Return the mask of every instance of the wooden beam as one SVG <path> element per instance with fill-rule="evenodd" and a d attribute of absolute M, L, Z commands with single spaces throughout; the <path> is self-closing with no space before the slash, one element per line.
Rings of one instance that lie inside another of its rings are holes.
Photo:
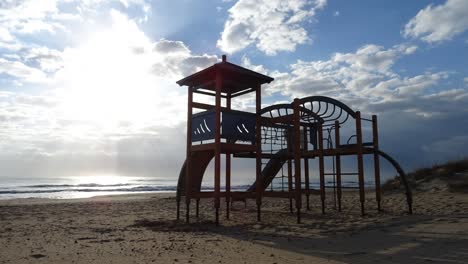
<path fill-rule="evenodd" d="M 292 180 L 293 182 L 292 175 L 292 161 L 293 160 L 289 159 L 287 161 L 287 170 L 288 176 L 287 174 L 288 182 L 288 186 L 289 202 L 289 206 L 290 212 L 292 215 L 293 211 L 293 202 L 292 204 L 293 199 Z M 291 135 L 290 131 L 292 130 L 287 130 L 287 135 L 286 133 L 287 139 L 287 152 L 289 156 L 291 152 L 292 154 L 293 144 Z M 290 157 L 293 158 L 293 156 Z"/>
<path fill-rule="evenodd" d="M 301 136 L 300 131 L 301 125 L 300 127 L 299 99 L 295 98 L 293 103 L 294 113 L 294 125 L 293 132 L 294 150 L 293 148 L 294 153 L 295 181 L 295 197 L 296 207 L 297 219 L 297 223 L 301 223 L 301 215 L 302 197 L 301 188 L 302 190 L 301 181 L 301 157 L 300 138 Z"/>
<path fill-rule="evenodd" d="M 338 210 L 340 213 L 341 211 L 341 203 L 342 193 L 341 182 L 342 184 L 341 177 L 341 157 L 339 153 L 337 153 L 335 157 L 336 169 L 337 189 Z M 340 124 L 338 120 L 336 120 L 335 123 L 335 146 L 340 146 Z"/>
<path fill-rule="evenodd" d="M 231 181 L 231 153 L 230 151 L 226 151 L 225 158 L 225 163 L 226 161 L 225 168 L 225 176 L 226 188 L 225 186 L 226 192 L 226 200 L 225 198 L 226 204 L 226 218 L 229 219 L 230 215 L 230 201 Z M 228 96 L 226 99 L 226 107 L 229 111 L 231 108 L 231 98 L 228 94 Z"/>
<path fill-rule="evenodd" d="M 219 219 L 220 197 L 220 185 L 221 163 L 221 93 L 223 82 L 222 84 L 223 79 L 220 71 L 216 71 L 216 87 L 215 110 L 215 145 L 214 159 L 215 157 L 214 187 L 215 197 L 214 195 L 215 215 L 215 221 L 216 225 L 219 225 Z"/>
<path fill-rule="evenodd" d="M 215 107 L 214 105 L 206 104 L 205 103 L 193 102 L 192 105 L 193 108 L 208 110 L 214 109 Z M 221 110 L 227 110 L 227 108 L 225 107 L 221 107 Z"/>
<path fill-rule="evenodd" d="M 256 147 L 255 145 L 245 144 L 224 143 L 221 143 L 221 151 L 222 153 L 226 153 L 245 152 L 256 151 Z"/>
<path fill-rule="evenodd" d="M 374 160 L 374 171 L 375 185 L 376 199 L 377 203 L 378 211 L 381 211 L 381 196 L 380 175 L 380 164 L 378 150 L 379 152 L 379 148 L 378 129 L 377 116 L 373 114 L 372 118 L 373 138 Z"/>
<path fill-rule="evenodd" d="M 358 110 L 356 113 L 356 135 L 357 147 L 356 145 L 357 151 L 358 175 L 358 179 L 361 208 L 361 214 L 364 215 L 365 213 L 364 204 L 365 200 L 364 183 L 364 178 L 363 157 L 362 132 L 361 121 L 361 114 Z"/>
<path fill-rule="evenodd" d="M 231 94 L 231 96 L 232 98 L 246 94 L 251 92 L 255 90 L 254 89 L 250 89 L 252 88 L 245 90 L 241 91 Z"/>
<path fill-rule="evenodd" d="M 191 164 L 191 156 L 192 134 L 192 110 L 193 92 L 190 86 L 188 89 L 188 94 L 187 125 L 186 160 L 186 170 L 185 181 L 186 203 L 186 222 L 189 223 L 190 219 L 190 202 L 191 200 L 190 193 L 192 189 L 191 186 L 191 173 L 192 169 Z"/>
<path fill-rule="evenodd" d="M 322 124 L 318 124 L 318 147 L 319 167 L 319 171 L 321 202 L 322 214 L 326 213 L 325 212 L 325 190 L 324 159 L 323 132 L 323 128 Z"/>
<path fill-rule="evenodd" d="M 261 209 L 262 197 L 263 187 L 261 171 L 262 171 L 261 156 L 262 149 L 261 144 L 261 117 L 260 113 L 261 109 L 261 85 L 259 84 L 255 87 L 256 95 L 256 193 L 257 215 L 257 221 L 261 221 Z"/>
<path fill-rule="evenodd" d="M 306 157 L 304 160 L 304 169 L 306 197 L 306 209 L 309 210 L 310 210 L 310 203 L 309 198 L 310 194 L 309 192 L 310 186 L 309 177 L 309 158 Z M 307 134 L 308 128 L 309 127 L 305 126 L 303 131 L 304 151 L 306 152 L 308 149 L 308 138 Z"/>
<path fill-rule="evenodd" d="M 214 143 L 209 143 L 207 144 L 192 145 L 191 147 L 191 150 L 194 151 L 214 151 Z"/>

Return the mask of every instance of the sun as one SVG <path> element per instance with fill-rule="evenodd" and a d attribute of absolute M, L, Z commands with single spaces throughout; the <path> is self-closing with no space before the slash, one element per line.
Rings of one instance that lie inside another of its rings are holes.
<path fill-rule="evenodd" d="M 137 52 L 137 50 L 151 49 L 151 43 L 146 37 L 122 22 L 117 25 L 88 34 L 82 43 L 74 48 L 69 48 L 64 51 L 64 68 L 58 73 L 60 80 L 61 118 L 80 124 L 82 130 L 87 126 L 98 126 L 102 129 L 112 130 L 121 125 L 130 123 L 134 125 L 141 126 L 157 117 L 157 105 L 161 103 L 161 89 L 157 89 L 161 83 L 151 72 L 152 63 L 150 57 Z"/>
<path fill-rule="evenodd" d="M 174 78 L 155 74 L 155 64 L 162 59 L 163 55 L 153 52 L 154 42 L 141 31 L 136 23 L 124 15 L 118 12 L 111 12 L 112 22 L 110 26 L 99 26 L 79 37 L 80 43 L 63 51 L 63 68 L 56 73 L 58 97 L 60 101 L 59 113 L 56 115 L 67 124 L 68 134 L 77 137 L 85 137 L 97 134 L 125 134 L 139 133 L 149 127 L 156 127 L 176 125 L 184 116 L 185 98 L 181 90 L 176 86 Z"/>

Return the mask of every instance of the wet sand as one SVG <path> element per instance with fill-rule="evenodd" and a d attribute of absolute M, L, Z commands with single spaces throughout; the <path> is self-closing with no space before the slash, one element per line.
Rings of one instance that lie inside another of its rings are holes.
<path fill-rule="evenodd" d="M 199 220 L 192 216 L 193 223 L 189 225 L 175 221 L 175 194 L 148 194 L 116 196 L 71 200 L 25 199 L 0 201 L 0 263 L 271 263 L 468 263 L 468 194 L 435 191 L 429 192 L 414 192 L 414 215 L 406 214 L 406 205 L 403 193 L 385 193 L 382 212 L 378 214 L 372 193 L 367 194 L 366 202 L 367 216 L 361 217 L 357 192 L 345 192 L 341 214 L 333 209 L 332 201 L 328 201 L 326 215 L 321 214 L 319 196 L 311 196 L 311 211 L 304 211 L 301 225 L 296 223 L 295 214 L 289 214 L 289 200 L 279 199 L 265 199 L 263 209 L 263 222 L 256 223 L 255 201 L 249 201 L 246 209 L 241 202 L 234 204 L 230 220 L 226 220 L 223 209 L 219 228 L 213 224 L 214 214 L 211 200 L 202 200 Z"/>

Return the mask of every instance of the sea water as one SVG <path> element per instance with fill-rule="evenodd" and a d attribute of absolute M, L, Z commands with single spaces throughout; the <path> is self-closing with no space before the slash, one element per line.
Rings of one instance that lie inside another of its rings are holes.
<path fill-rule="evenodd" d="M 141 193 L 175 192 L 177 187 L 177 179 L 170 179 L 151 177 L 143 177 L 121 176 L 106 175 L 104 176 L 74 176 L 50 178 L 41 178 L 37 177 L 23 178 L 0 178 L 0 199 L 29 198 L 71 199 L 78 198 L 85 198 L 97 196 L 122 194 Z M 287 181 L 286 183 L 276 179 L 273 184 L 273 190 L 278 191 L 287 190 Z M 247 189 L 251 183 L 232 184 L 231 190 L 236 191 L 242 191 Z M 353 188 L 357 187 L 357 182 L 353 181 L 342 182 L 343 188 Z M 318 181 L 311 180 L 310 189 L 318 189 L 319 185 Z M 213 190 L 213 186 L 208 184 L 204 184 L 201 189 L 207 191 Z M 333 186 L 333 182 L 327 182 L 326 186 Z M 373 185 L 369 182 L 365 187 Z M 269 186 L 268 190 L 272 190 Z"/>
<path fill-rule="evenodd" d="M 71 176 L 67 177 L 45 178 L 0 178 L 0 199 L 23 198 L 42 198 L 63 199 L 84 198 L 96 196 L 120 194 L 156 192 L 172 192 L 176 190 L 176 180 L 145 177 L 115 176 Z"/>

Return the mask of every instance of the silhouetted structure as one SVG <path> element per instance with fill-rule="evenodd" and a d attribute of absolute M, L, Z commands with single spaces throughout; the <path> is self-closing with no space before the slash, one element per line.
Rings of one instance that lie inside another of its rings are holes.
<path fill-rule="evenodd" d="M 214 198 L 217 224 L 219 220 L 220 197 L 225 197 L 226 205 L 226 216 L 229 220 L 230 202 L 234 200 L 256 199 L 257 209 L 257 221 L 261 220 L 261 211 L 262 197 L 277 197 L 288 198 L 290 202 L 290 211 L 293 212 L 293 199 L 295 203 L 298 223 L 300 222 L 303 193 L 306 197 L 306 208 L 310 210 L 310 194 L 319 193 L 321 198 L 322 212 L 325 213 L 325 202 L 326 188 L 333 188 L 333 196 L 338 204 L 338 210 L 341 211 L 342 177 L 357 176 L 362 214 L 365 213 L 364 201 L 365 196 L 363 155 L 374 155 L 374 169 L 375 193 L 379 211 L 381 207 L 380 170 L 379 157 L 383 157 L 393 165 L 400 175 L 405 186 L 409 212 L 412 212 L 412 198 L 405 174 L 396 161 L 379 149 L 378 140 L 377 118 L 374 114 L 371 119 L 362 118 L 359 111 L 354 111 L 343 103 L 331 98 L 322 96 L 312 96 L 295 100 L 290 104 L 277 104 L 261 109 L 261 85 L 273 81 L 272 78 L 225 61 L 227 57 L 223 55 L 223 61 L 176 82 L 182 86 L 188 86 L 187 147 L 186 160 L 180 173 L 177 189 L 177 216 L 179 220 L 181 199 L 185 194 L 186 210 L 186 221 L 189 222 L 191 199 L 196 200 L 196 216 L 198 216 L 200 198 Z M 245 191 L 231 191 L 231 155 L 240 158 L 256 158 L 256 178 L 252 186 Z M 256 105 L 256 113 L 231 110 L 231 98 L 243 95 L 255 91 Z M 214 168 L 214 191 L 201 191 L 202 181 L 206 168 L 214 156 L 215 161 Z M 319 168 L 320 189 L 316 191 L 310 188 L 309 171 L 309 160 L 318 158 Z M 341 156 L 356 156 L 357 172 L 341 172 Z M 345 123 L 354 121 L 354 131 L 345 143 L 341 142 L 341 128 Z M 215 105 L 210 105 L 193 101 L 193 93 L 215 96 Z M 371 124 L 372 142 L 363 142 L 362 121 Z M 221 154 L 225 154 L 226 180 L 225 191 L 221 191 Z M 333 169 L 330 173 L 325 171 L 325 161 L 327 157 L 332 159 Z M 281 181 L 281 188 L 274 188 L 273 182 L 276 178 Z M 326 186 L 326 177 L 333 177 L 333 186 Z M 193 108 L 206 110 L 193 115 Z M 305 161 L 302 177 L 301 160 Z M 284 172 L 283 166 L 287 166 L 287 173 Z M 220 102 L 225 99 L 225 106 Z"/>

